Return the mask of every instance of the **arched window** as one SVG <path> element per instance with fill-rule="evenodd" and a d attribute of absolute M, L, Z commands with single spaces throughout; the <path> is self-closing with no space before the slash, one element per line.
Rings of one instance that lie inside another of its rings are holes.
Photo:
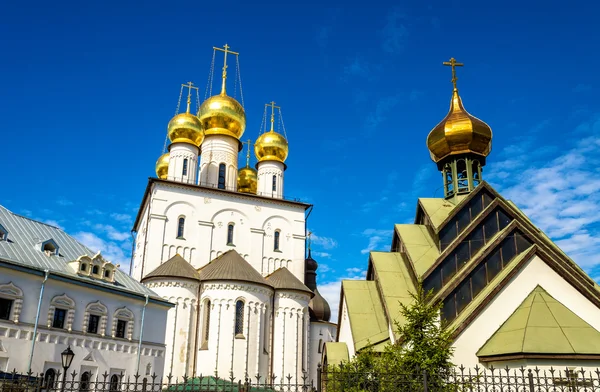
<path fill-rule="evenodd" d="M 277 183 L 276 185 L 277 179 L 276 175 L 273 175 L 272 178 L 272 191 L 275 192 L 277 191 Z"/>
<path fill-rule="evenodd" d="M 188 160 L 186 157 L 183 161 L 182 176 L 186 176 L 188 171 Z"/>
<path fill-rule="evenodd" d="M 82 373 L 80 380 L 79 391 L 81 392 L 85 392 L 89 390 L 91 378 L 91 373 L 88 371 Z"/>
<path fill-rule="evenodd" d="M 227 245 L 233 245 L 234 233 L 234 225 L 235 224 L 231 223 L 228 225 L 227 240 Z"/>
<path fill-rule="evenodd" d="M 49 391 L 55 388 L 56 372 L 55 370 L 51 368 L 46 371 L 44 375 L 44 384 L 45 388 Z"/>
<path fill-rule="evenodd" d="M 236 337 L 238 336 L 243 337 L 244 312 L 244 303 L 241 299 L 236 302 L 235 315 L 235 333 Z"/>
<path fill-rule="evenodd" d="M 278 230 L 277 229 L 274 233 L 274 249 L 275 251 L 279 251 L 280 249 L 280 231 Z"/>
<path fill-rule="evenodd" d="M 98 274 L 99 272 L 99 266 L 95 265 L 94 265 L 92 269 L 92 273 L 94 274 Z"/>
<path fill-rule="evenodd" d="M 185 219 L 184 217 L 180 217 L 178 220 L 177 234 L 177 238 L 179 239 L 183 239 L 184 237 L 184 233 Z"/>
<path fill-rule="evenodd" d="M 210 321 L 211 301 L 207 299 L 204 304 L 204 310 L 203 327 L 202 344 L 201 349 L 206 349 L 208 348 L 208 344 L 210 329 Z"/>
<path fill-rule="evenodd" d="M 219 166 L 218 181 L 218 188 L 221 189 L 225 189 L 226 187 L 225 178 L 226 180 L 226 165 L 223 163 L 222 162 Z"/>
<path fill-rule="evenodd" d="M 111 392 L 115 392 L 119 391 L 120 387 L 120 382 L 119 377 L 117 374 L 113 374 L 110 379 L 109 391 Z"/>
<path fill-rule="evenodd" d="M 85 272 L 87 269 L 87 264 L 83 263 L 82 263 L 80 267 L 80 270 Z"/>
<path fill-rule="evenodd" d="M 110 278 L 110 270 L 105 270 L 104 273 L 104 277 L 106 278 Z"/>

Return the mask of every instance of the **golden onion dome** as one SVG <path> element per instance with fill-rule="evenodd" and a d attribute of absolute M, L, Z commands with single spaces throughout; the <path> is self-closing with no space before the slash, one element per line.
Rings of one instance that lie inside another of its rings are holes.
<path fill-rule="evenodd" d="M 237 191 L 242 193 L 246 193 L 257 194 L 257 171 L 253 168 L 246 166 L 238 171 L 237 184 Z"/>
<path fill-rule="evenodd" d="M 187 143 L 195 145 L 199 147 L 204 138 L 204 134 L 200 122 L 197 117 L 190 113 L 187 112 L 178 114 L 172 118 L 168 125 L 168 137 L 172 143 Z"/>
<path fill-rule="evenodd" d="M 266 161 L 278 161 L 284 163 L 288 155 L 289 150 L 288 143 L 284 136 L 271 130 L 271 131 L 263 133 L 257 140 L 255 144 L 255 154 L 259 162 Z"/>
<path fill-rule="evenodd" d="M 161 179 L 166 179 L 168 174 L 168 170 L 170 157 L 170 155 L 168 152 L 159 157 L 159 158 L 156 163 L 156 164 L 155 168 L 157 177 Z"/>
<path fill-rule="evenodd" d="M 463 105 L 457 89 L 455 88 L 453 93 L 449 111 L 445 118 L 429 133 L 427 140 L 427 145 L 431 155 L 432 160 L 437 163 L 449 156 L 459 154 L 472 153 L 485 157 L 491 152 L 492 131 L 489 125 L 468 113 L 465 109 Z"/>
<path fill-rule="evenodd" d="M 223 93 L 213 96 L 204 101 L 200 107 L 198 115 L 201 125 L 204 130 L 206 135 L 225 135 L 234 137 L 238 139 L 242 136 L 245 130 L 246 122 L 245 113 L 241 104 L 233 98 Z"/>

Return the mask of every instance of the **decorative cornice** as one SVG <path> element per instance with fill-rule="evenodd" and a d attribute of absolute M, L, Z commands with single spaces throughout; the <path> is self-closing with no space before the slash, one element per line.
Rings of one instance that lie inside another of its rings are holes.
<path fill-rule="evenodd" d="M 209 290 L 215 290 L 238 291 L 242 291 L 261 294 L 266 295 L 270 297 L 273 293 L 273 290 L 263 286 L 244 284 L 236 282 L 224 282 L 220 283 L 202 283 L 202 294 Z"/>
<path fill-rule="evenodd" d="M 198 286 L 198 283 L 194 282 L 183 281 L 179 281 L 175 280 L 176 281 L 165 281 L 153 282 L 145 283 L 146 287 L 151 288 L 155 288 L 174 287 L 194 289 L 197 290 Z"/>
<path fill-rule="evenodd" d="M 167 220 L 167 216 L 166 215 L 154 214 L 150 214 L 150 219 L 154 219 L 166 221 Z"/>
<path fill-rule="evenodd" d="M 198 224 L 199 225 L 201 226 L 214 227 L 214 222 L 204 221 L 200 221 L 199 219 Z"/>

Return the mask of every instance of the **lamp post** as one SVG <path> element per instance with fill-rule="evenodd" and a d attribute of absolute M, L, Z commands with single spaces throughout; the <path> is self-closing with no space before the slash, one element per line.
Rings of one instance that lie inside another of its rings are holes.
<path fill-rule="evenodd" d="M 67 371 L 71 365 L 72 362 L 74 357 L 74 353 L 70 348 L 70 344 L 61 354 L 62 365 L 63 369 L 63 378 L 61 388 L 61 392 L 64 392 L 65 390 L 66 375 Z"/>

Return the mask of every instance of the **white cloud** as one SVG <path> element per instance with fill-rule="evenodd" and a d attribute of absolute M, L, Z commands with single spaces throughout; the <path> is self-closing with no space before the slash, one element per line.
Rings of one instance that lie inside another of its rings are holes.
<path fill-rule="evenodd" d="M 366 271 L 359 268 L 348 268 L 345 276 L 338 279 L 338 280 L 326 283 L 318 286 L 318 289 L 320 293 L 327 301 L 330 306 L 331 312 L 331 322 L 337 323 L 339 307 L 341 284 L 342 280 L 351 279 L 355 280 L 358 279 L 364 279 L 366 275 Z"/>
<path fill-rule="evenodd" d="M 95 230 L 105 233 L 109 239 L 117 241 L 125 241 L 131 238 L 131 234 L 126 231 L 120 231 L 110 225 L 97 224 L 93 226 Z"/>
<path fill-rule="evenodd" d="M 63 197 L 60 197 L 56 202 L 58 205 L 63 206 L 69 206 L 73 205 L 73 202 Z"/>
<path fill-rule="evenodd" d="M 366 254 L 373 250 L 389 250 L 389 246 L 391 243 L 391 238 L 393 230 L 376 229 L 370 228 L 369 229 L 365 229 L 362 233 L 363 236 L 368 238 L 369 241 L 367 247 L 361 250 L 361 254 Z"/>
<path fill-rule="evenodd" d="M 132 221 L 132 216 L 128 214 L 117 213 L 113 213 L 109 216 L 111 216 L 111 218 L 117 221 L 127 223 L 131 223 Z"/>
<path fill-rule="evenodd" d="M 325 252 L 314 251 L 311 251 L 314 256 L 322 258 L 330 258 L 333 256 L 329 253 Z"/>
<path fill-rule="evenodd" d="M 48 225 L 56 227 L 62 230 L 64 230 L 64 227 L 61 225 L 55 220 L 42 220 L 42 222 Z"/>
<path fill-rule="evenodd" d="M 588 124 L 583 124 L 578 127 L 592 132 L 594 137 L 586 137 L 570 146 L 566 145 L 559 149 L 545 149 L 544 155 L 533 155 L 524 153 L 522 145 L 509 146 L 499 155 L 507 158 L 497 164 L 490 164 L 490 171 L 487 178 L 506 198 L 511 200 L 564 251 L 588 272 L 600 263 L 600 194 L 600 136 L 600 120 L 594 119 Z M 536 146 L 529 138 L 524 144 L 531 146 Z"/>
<path fill-rule="evenodd" d="M 312 234 L 310 238 L 312 244 L 320 246 L 324 248 L 325 249 L 331 249 L 336 248 L 338 244 L 336 240 L 332 238 L 329 237 L 319 236 L 313 233 Z"/>
<path fill-rule="evenodd" d="M 105 259 L 109 260 L 114 264 L 120 264 L 122 271 L 128 272 L 130 260 L 120 245 L 111 241 L 107 241 L 90 232 L 78 232 L 73 237 L 95 252 L 100 251 Z"/>

